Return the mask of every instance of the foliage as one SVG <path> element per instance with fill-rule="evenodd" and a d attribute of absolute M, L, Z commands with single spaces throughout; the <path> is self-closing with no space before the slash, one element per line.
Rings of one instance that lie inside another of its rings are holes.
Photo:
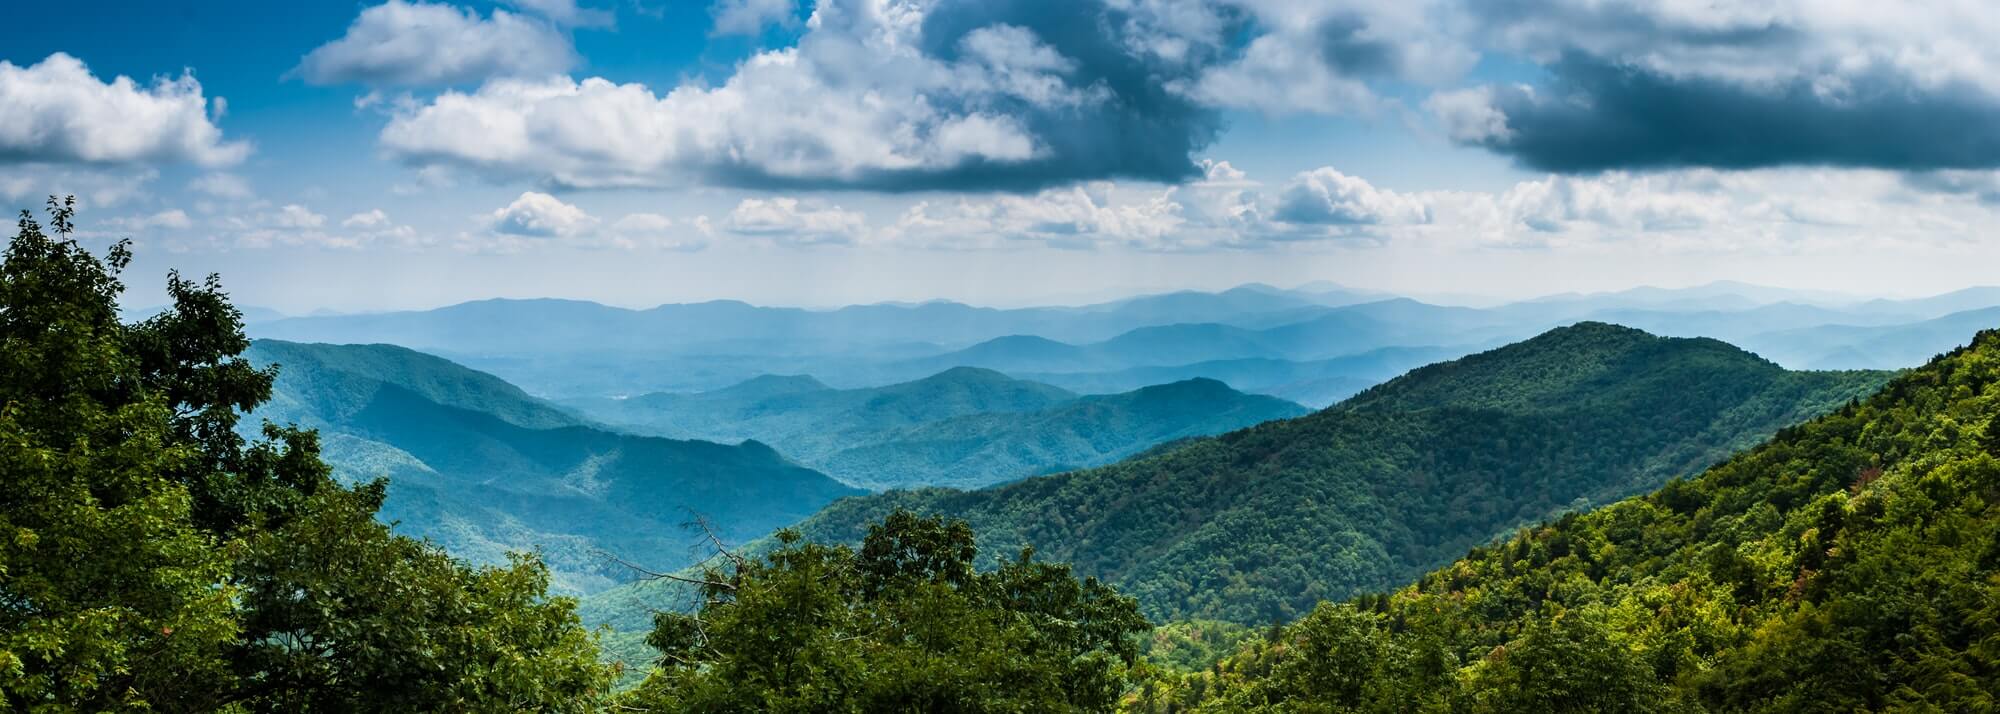
<path fill-rule="evenodd" d="M 1211 618 L 1251 625 L 1296 619 L 1321 600 L 1395 587 L 1515 527 L 1639 492 L 1721 460 L 1785 426 L 1834 408 L 1883 384 L 1886 373 L 1794 373 L 1713 340 L 1659 338 L 1611 325 L 1584 323 L 1504 348 L 1419 370 L 1316 414 L 1252 427 L 1115 465 L 967 492 L 936 489 L 894 492 L 839 501 L 798 526 L 807 539 L 830 543 L 857 543 L 864 524 L 898 508 L 964 518 L 990 549 L 1028 546 L 1131 593 L 1154 620 Z"/>
<path fill-rule="evenodd" d="M 660 668 L 628 698 L 628 705 L 652 711 L 871 712 L 1082 712 L 1111 710 L 1138 655 L 1136 636 L 1147 628 L 1134 603 L 1094 579 L 1075 580 L 1067 566 L 1036 562 L 1028 550 L 988 571 L 975 570 L 974 536 L 966 524 L 896 512 L 872 526 L 860 549 L 807 543 L 786 532 L 772 552 L 709 569 L 700 587 L 705 601 L 696 614 L 659 614 L 649 642 L 661 652 Z"/>
<path fill-rule="evenodd" d="M 1393 594 L 1323 606 L 1267 643 L 1255 643 L 1207 672 L 1164 678 L 1147 687 L 1132 709 L 1155 711 L 1991 711 L 2000 698 L 2000 484 L 2000 331 L 1988 331 L 1970 345 L 1895 380 L 1874 396 L 1779 433 L 1768 442 L 1700 475 L 1588 514 L 1572 514 L 1483 548 Z M 1360 660 L 1423 666 L 1354 665 Z"/>
<path fill-rule="evenodd" d="M 172 307 L 136 325 L 118 321 L 119 274 L 132 254 L 118 242 L 101 261 L 72 240 L 73 202 L 52 201 L 49 231 L 25 214 L 0 266 L 0 544 L 0 709 L 35 711 L 295 711 L 326 706 L 351 709 L 446 708 L 466 709 L 569 708 L 589 702 L 608 680 L 568 602 L 543 598 L 542 570 L 530 559 L 499 570 L 469 570 L 427 544 L 393 536 L 373 518 L 381 487 L 348 490 L 330 480 L 312 433 L 266 425 L 262 439 L 247 443 L 237 432 L 238 419 L 268 396 L 273 375 L 246 362 L 240 316 L 212 276 L 200 283 L 169 277 Z M 423 686 L 420 694 L 382 683 L 393 680 Z"/>

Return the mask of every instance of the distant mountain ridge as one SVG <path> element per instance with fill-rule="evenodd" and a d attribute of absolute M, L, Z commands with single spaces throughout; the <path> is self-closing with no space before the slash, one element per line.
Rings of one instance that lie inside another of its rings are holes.
<path fill-rule="evenodd" d="M 1511 527 L 1653 487 L 1674 475 L 1692 472 L 1797 421 L 1874 390 L 1889 377 L 1884 373 L 1797 373 L 1716 341 L 1661 338 L 1609 324 L 1583 323 L 1464 359 L 1423 368 L 1318 413 L 1194 441 L 1133 461 L 974 491 L 902 491 L 841 500 L 798 526 L 809 539 L 851 543 L 864 523 L 897 508 L 966 518 L 995 549 L 1027 546 L 1117 584 L 1156 618 L 1217 617 L 1249 624 L 1296 616 L 1319 599 L 1396 585 Z M 605 602 L 635 601 L 623 588 Z"/>
<path fill-rule="evenodd" d="M 725 389 L 693 394 L 651 394 L 625 399 L 568 400 L 565 405 L 583 414 L 642 433 L 729 442 L 755 438 L 847 482 L 872 488 L 942 485 L 978 486 L 1076 467 L 1107 463 L 1170 439 L 1218 433 L 1264 421 L 1301 415 L 1306 409 L 1274 397 L 1242 394 L 1210 379 L 1154 386 L 1121 394 L 1083 397 L 1065 390 L 976 367 L 954 367 L 921 379 L 876 388 L 837 390 L 803 377 L 759 377 Z"/>
<path fill-rule="evenodd" d="M 732 300 L 629 309 L 571 300 L 487 300 L 422 311 L 290 318 L 257 322 L 249 328 L 254 336 L 304 341 L 396 344 L 428 351 L 503 377 L 537 395 L 560 398 L 710 391 L 763 374 L 811 374 L 833 387 L 854 388 L 908 381 L 955 366 L 983 366 L 1015 376 L 1112 373 L 1143 368 L 1183 367 L 1175 376 L 1219 378 L 1237 388 L 1322 404 L 1366 385 L 1367 376 L 1323 373 L 1293 379 L 1202 371 L 1225 362 L 1262 359 L 1279 371 L 1302 370 L 1287 363 L 1311 363 L 1389 348 L 1447 348 L 1467 352 L 1526 338 L 1558 326 L 1586 320 L 1626 324 L 1667 336 L 1712 337 L 1739 344 L 1793 368 L 1905 367 L 1959 343 L 1961 329 L 1940 329 L 1917 336 L 1923 349 L 1848 344 L 1839 337 L 1842 326 L 1889 328 L 2000 305 L 2000 288 L 1973 288 L 1921 299 L 1865 301 L 1846 295 L 1724 282 L 1685 288 L 1639 288 L 1611 293 L 1560 295 L 1477 308 L 1430 304 L 1392 295 L 1315 285 L 1288 290 L 1253 284 L 1218 292 L 1183 291 L 1073 307 L 985 308 L 944 301 L 853 306 L 828 310 L 756 306 Z"/>
<path fill-rule="evenodd" d="M 429 355 L 387 345 L 315 345 L 258 340 L 245 355 L 256 365 L 280 365 L 272 400 L 245 422 L 295 423 L 320 430 L 327 460 L 347 479 L 390 478 L 389 497 L 382 514 L 408 533 L 432 539 L 458 556 L 481 562 L 502 562 L 507 551 L 542 550 L 564 592 L 592 592 L 631 578 L 632 572 L 606 555 L 658 569 L 684 566 L 699 535 L 682 526 L 696 514 L 706 517 L 728 538 L 747 538 L 799 519 L 828 502 L 860 491 L 794 463 L 762 444 L 729 445 L 624 435 L 600 428 L 531 397 L 499 379 Z"/>

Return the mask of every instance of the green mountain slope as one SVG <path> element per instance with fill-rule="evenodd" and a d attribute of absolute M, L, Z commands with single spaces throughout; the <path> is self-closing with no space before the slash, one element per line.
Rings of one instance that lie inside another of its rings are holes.
<path fill-rule="evenodd" d="M 1781 430 L 1771 441 L 1695 477 L 1587 514 L 1573 514 L 1480 549 L 1391 595 L 1329 606 L 1208 671 L 1147 689 L 1130 704 L 1138 711 L 1352 710 L 1455 711 L 1989 711 L 2000 698 L 2000 331 L 1987 331 L 1970 345 L 1900 377 L 1872 397 L 1810 422 Z"/>
<path fill-rule="evenodd" d="M 863 524 L 897 508 L 965 517 L 993 548 L 1029 545 L 1136 596 L 1154 620 L 1203 617 L 1253 624 L 1297 616 L 1318 600 L 1397 585 L 1508 529 L 1567 508 L 1583 508 L 1655 487 L 1672 476 L 1694 472 L 1789 425 L 1870 392 L 1888 379 L 1884 373 L 1796 373 L 1714 341 L 1668 339 L 1605 324 L 1584 323 L 1506 347 L 1413 372 L 1322 412 L 1195 441 L 1141 460 L 968 492 L 935 489 L 838 501 L 800 526 L 809 538 L 852 543 Z"/>
<path fill-rule="evenodd" d="M 1116 395 L 1084 397 L 1040 383 L 1015 379 L 987 369 L 958 367 L 912 382 L 866 389 L 834 390 L 806 377 L 761 377 L 726 389 L 696 394 L 652 394 L 621 400 L 572 400 L 565 404 L 598 419 L 648 434 L 731 442 L 753 438 L 851 484 L 872 488 L 942 485 L 974 487 L 1067 469 L 1108 463 L 1169 439 L 1219 433 L 1264 421 L 1303 414 L 1303 407 L 1271 397 L 1240 394 L 1213 380 L 1197 380 Z"/>
<path fill-rule="evenodd" d="M 981 486 L 1012 476 L 1036 475 L 1114 462 L 1162 442 L 1229 431 L 1246 425 L 1307 414 L 1304 407 L 1273 397 L 1241 394 L 1214 380 L 1197 379 L 1144 388 L 1123 394 L 1082 397 L 1038 412 L 977 414 L 936 421 L 890 432 L 874 443 L 838 451 L 813 461 L 830 474 L 853 477 L 864 484 L 904 485 Z"/>
<path fill-rule="evenodd" d="M 336 346 L 257 341 L 246 356 L 258 365 L 280 364 L 272 402 L 252 417 L 320 428 L 327 458 L 346 479 L 391 478 L 390 497 L 382 512 L 408 533 L 433 539 L 457 555 L 481 562 L 504 562 L 505 551 L 543 548 L 562 588 L 574 592 L 596 591 L 630 577 L 630 570 L 607 560 L 599 551 L 654 568 L 680 567 L 698 536 L 682 526 L 696 512 L 708 518 L 725 538 L 750 538 L 803 517 L 831 500 L 858 492 L 754 442 L 737 446 L 624 435 L 587 425 L 493 377 L 421 353 L 385 345 Z"/>

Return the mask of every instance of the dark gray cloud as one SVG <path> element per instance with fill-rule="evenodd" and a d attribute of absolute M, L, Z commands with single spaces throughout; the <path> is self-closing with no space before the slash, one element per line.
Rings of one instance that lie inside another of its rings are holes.
<path fill-rule="evenodd" d="M 1558 172 L 1695 167 L 1745 169 L 1792 165 L 1817 165 L 1912 170 L 2000 167 L 2000 104 L 1976 88 L 1957 86 L 1924 87 L 1901 75 L 1880 71 L 1843 78 L 1842 86 L 1829 92 L 1803 77 L 1760 87 L 1692 74 L 1676 76 L 1573 52 L 1550 65 L 1551 81 L 1530 91 L 1517 87 L 1492 87 L 1491 108 L 1504 115 L 1506 131 L 1462 136 L 1470 142 L 1509 156 L 1529 168 Z"/>
<path fill-rule="evenodd" d="M 1197 45 L 1188 61 L 1172 64 L 1133 50 L 1121 33 L 1133 20 L 1126 13 L 1095 0 L 948 0 L 925 17 L 921 40 L 925 53 L 951 63 L 960 60 L 965 36 L 973 31 L 1001 24 L 1024 28 L 1075 64 L 1065 81 L 1070 87 L 1103 89 L 1102 100 L 1075 107 L 1042 107 L 1018 98 L 981 98 L 986 107 L 1021 121 L 1045 148 L 1043 157 L 1021 163 L 974 162 L 940 171 L 884 172 L 864 180 L 869 188 L 890 190 L 967 189 L 1031 190 L 1078 181 L 1117 178 L 1178 182 L 1202 174 L 1192 155 L 1214 142 L 1224 126 L 1218 111 L 1167 89 L 1168 83 L 1193 76 L 1191 68 L 1213 60 Z"/>
<path fill-rule="evenodd" d="M 1314 34 L 1323 61 L 1332 69 L 1346 76 L 1373 76 L 1394 74 L 1400 67 L 1399 49 L 1394 43 L 1367 36 L 1368 24 L 1364 18 L 1349 13 L 1331 17 L 1321 22 Z"/>
<path fill-rule="evenodd" d="M 758 53 L 718 85 L 689 84 L 668 91 L 592 78 L 490 82 L 473 92 L 453 92 L 393 118 L 381 136 L 390 155 L 414 165 L 450 164 L 509 179 L 526 178 L 566 189 L 641 187 L 695 183 L 757 189 L 836 189 L 892 192 L 941 190 L 1026 191 L 1090 180 L 1127 179 L 1178 182 L 1201 175 L 1193 155 L 1210 145 L 1224 128 L 1220 110 L 1171 89 L 1217 60 L 1230 18 L 1194 30 L 1154 28 L 1145 8 L 1100 0 L 943 0 L 914 26 L 867 2 L 829 0 L 815 6 L 815 23 L 789 51 Z M 1153 45 L 1136 39 L 1152 30 L 1163 33 Z"/>

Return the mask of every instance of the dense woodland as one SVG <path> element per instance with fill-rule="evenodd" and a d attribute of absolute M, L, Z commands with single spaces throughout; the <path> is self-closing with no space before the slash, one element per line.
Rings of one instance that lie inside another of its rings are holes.
<path fill-rule="evenodd" d="M 428 363 L 425 357 L 377 350 L 316 354 L 273 343 L 257 358 L 218 279 L 169 279 L 171 307 L 135 323 L 119 319 L 126 244 L 98 256 L 77 245 L 73 202 L 52 201 L 46 227 L 24 212 L 0 270 L 0 711 L 1137 711 L 1988 711 L 2000 700 L 2000 330 L 1907 374 L 1791 372 L 1713 340 L 1670 340 L 1595 322 L 1415 372 L 1313 415 L 1163 446 L 1121 464 L 967 493 L 937 489 L 854 498 L 742 550 L 715 538 L 703 566 L 652 576 L 691 598 L 682 608 L 643 613 L 646 655 L 628 672 L 600 661 L 607 634 L 588 630 L 537 555 L 474 565 L 380 520 L 390 483 L 335 476 L 314 426 L 393 456 L 384 408 L 425 404 L 412 418 L 465 446 L 466 472 L 576 454 L 552 435 L 617 445 L 628 439 L 531 400 L 504 399 L 487 412 L 466 405 L 511 394 L 505 386 L 441 368 L 411 388 L 370 379 Z M 285 361 L 333 360 L 337 379 L 283 384 Z M 511 429 L 544 433 L 544 440 L 502 439 Z M 433 473 L 448 490 L 476 482 Z"/>
<path fill-rule="evenodd" d="M 1130 703 L 1142 711 L 1991 711 L 2000 692 L 2000 408 L 2000 331 L 1987 331 L 1966 347 L 1893 381 L 1877 395 L 1779 433 L 1771 441 L 1700 475 L 1587 514 L 1573 514 L 1482 548 L 1396 592 L 1328 605 L 1203 672 L 1151 682 Z"/>
<path fill-rule="evenodd" d="M 1138 598 L 1148 616 L 1160 621 L 1202 617 L 1255 625 L 1297 618 L 1322 600 L 1395 587 L 1497 535 L 1567 509 L 1581 510 L 1655 487 L 1676 475 L 1696 472 L 1780 429 L 1871 392 L 1889 377 L 1882 372 L 1792 372 L 1714 340 L 1659 338 L 1618 326 L 1587 322 L 1504 348 L 1414 371 L 1335 407 L 1302 418 L 1272 422 L 1110 466 L 974 491 L 923 489 L 843 499 L 798 526 L 807 539 L 856 543 L 868 524 L 899 508 L 963 518 L 996 550 L 1032 546 Z M 590 608 L 608 620 L 635 623 L 647 600 L 632 596 L 640 585 L 594 598 Z"/>
<path fill-rule="evenodd" d="M 47 230 L 25 214 L 0 266 L 0 457 L 6 486 L 0 493 L 0 703 L 22 711 L 339 711 L 590 710 L 612 681 L 568 599 L 546 597 L 547 573 L 538 560 L 523 556 L 507 567 L 468 567 L 429 544 L 393 534 L 373 517 L 384 495 L 380 482 L 347 488 L 331 478 L 313 432 L 272 425 L 251 441 L 236 432 L 240 415 L 269 397 L 273 376 L 240 358 L 248 343 L 218 281 L 169 280 L 173 307 L 136 325 L 118 321 L 119 272 L 131 258 L 122 242 L 100 260 L 73 242 L 73 202 L 53 202 Z"/>

